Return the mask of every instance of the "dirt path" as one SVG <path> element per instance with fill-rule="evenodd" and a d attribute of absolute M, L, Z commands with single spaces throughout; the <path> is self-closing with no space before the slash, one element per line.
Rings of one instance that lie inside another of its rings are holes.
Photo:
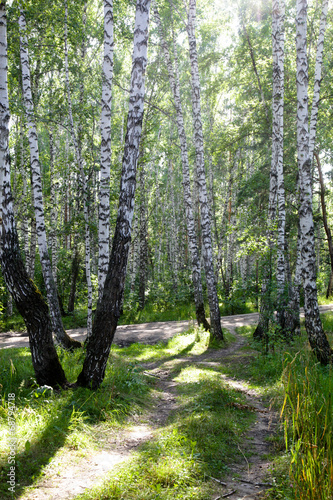
<path fill-rule="evenodd" d="M 200 365 L 217 366 L 242 362 L 244 353 L 241 349 L 247 341 L 235 331 L 236 327 L 256 324 L 259 315 L 255 314 L 222 317 L 222 325 L 236 336 L 236 340 L 227 349 L 209 350 L 198 356 L 180 357 L 164 362 L 147 363 L 143 366 L 157 381 L 159 396 L 153 410 L 142 417 L 135 417 L 126 430 L 116 431 L 110 436 L 110 429 L 103 438 L 103 450 L 88 456 L 82 456 L 82 452 L 69 451 L 54 459 L 45 471 L 45 476 L 34 489 L 20 497 L 20 500 L 68 500 L 103 481 L 105 474 L 119 464 L 129 459 L 132 453 L 139 445 L 152 438 L 165 424 L 171 413 L 177 411 L 176 384 L 170 377 L 170 371 L 178 363 L 183 365 L 188 363 Z M 221 375 L 227 384 L 245 394 L 248 408 L 256 413 L 256 422 L 249 431 L 240 449 L 244 458 L 243 463 L 228 464 L 232 473 L 226 478 L 212 478 L 216 483 L 216 493 L 212 499 L 216 500 L 226 498 L 233 500 L 260 500 L 262 491 L 271 486 L 268 474 L 269 462 L 267 457 L 272 450 L 267 438 L 273 434 L 277 419 L 275 414 L 263 404 L 259 394 L 249 388 L 245 382 Z M 171 322 L 164 324 L 133 325 L 119 328 L 117 343 L 125 342 L 129 343 L 140 341 L 148 343 L 155 343 L 165 338 L 164 334 L 171 336 L 187 328 L 190 322 Z M 10 342 L 4 342 L 2 347 L 9 347 Z M 324 305 L 322 312 L 331 308 Z M 245 457 L 251 451 L 250 459 Z M 19 341 L 14 345 L 21 346 Z M 21 338 L 21 343 L 26 340 Z"/>
<path fill-rule="evenodd" d="M 194 324 L 194 321 L 170 321 L 168 322 L 158 322 L 128 325 L 118 325 L 114 339 L 114 343 L 121 347 L 125 347 L 136 342 L 148 344 L 153 344 L 167 340 L 175 335 L 188 329 L 189 325 Z M 21 333 L 9 331 L 0 333 L 0 349 L 4 348 L 21 347 L 29 347 L 29 340 L 26 332 Z M 230 329 L 246 325 L 256 324 L 258 320 L 258 313 L 250 313 L 231 316 L 223 316 L 221 319 L 222 328 Z M 78 328 L 76 329 L 67 330 L 67 333 L 76 340 L 83 341 L 86 337 L 86 328 Z M 333 310 L 333 304 L 319 307 L 321 313 Z M 301 311 L 301 317 L 304 315 Z"/>

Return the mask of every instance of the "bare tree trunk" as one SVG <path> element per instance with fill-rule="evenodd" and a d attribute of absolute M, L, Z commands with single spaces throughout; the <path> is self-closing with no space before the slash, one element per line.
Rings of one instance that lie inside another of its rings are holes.
<path fill-rule="evenodd" d="M 145 90 L 145 70 L 147 63 L 148 30 L 149 18 L 150 0 L 137 0 L 135 22 L 129 109 L 124 151 L 118 214 L 107 275 L 103 292 L 102 300 L 98 301 L 92 334 L 87 343 L 87 353 L 82 370 L 77 381 L 78 385 L 87 387 L 96 388 L 102 383 L 111 346 L 120 314 L 120 310 L 124 288 L 128 256 L 131 238 L 131 232 L 134 207 L 137 162 L 142 129 L 143 109 Z"/>
<path fill-rule="evenodd" d="M 326 191 L 320 163 L 319 156 L 317 153 L 314 153 L 316 159 L 319 176 L 320 189 L 321 207 L 322 207 L 323 223 L 327 239 L 329 253 L 331 269 L 331 273 L 326 297 L 330 296 L 331 288 L 331 284 L 332 280 L 331 277 L 333 274 L 333 247 L 331 231 L 328 225 L 327 216 L 325 197 L 325 191 Z"/>
<path fill-rule="evenodd" d="M 28 126 L 31 162 L 32 178 L 32 182 L 33 186 L 37 236 L 40 258 L 50 311 L 53 328 L 57 339 L 65 348 L 76 348 L 81 346 L 81 343 L 70 338 L 65 331 L 62 322 L 57 292 L 52 271 L 48 250 L 45 225 L 43 199 L 38 146 L 37 131 L 33 114 L 34 110 L 31 91 L 30 67 L 26 33 L 26 22 L 22 9 L 19 20 L 20 30 L 20 50 L 22 73 L 22 86 Z"/>
<path fill-rule="evenodd" d="M 100 161 L 99 192 L 99 252 L 98 275 L 99 297 L 101 297 L 109 262 L 110 246 L 110 177 L 111 155 L 111 113 L 112 91 L 113 63 L 113 49 L 114 45 L 113 36 L 113 0 L 104 0 L 104 53 L 103 66 L 102 91 L 101 132 L 101 157 Z"/>
<path fill-rule="evenodd" d="M 29 336 L 29 341 L 32 357 L 32 361 L 38 384 L 64 387 L 67 383 L 65 375 L 59 361 L 52 339 L 52 327 L 46 303 L 28 275 L 21 257 L 15 224 L 10 179 L 10 163 L 8 143 L 9 129 L 9 109 L 7 83 L 7 57 L 6 10 L 5 3 L 0 3 L 0 147 L 0 211 L 0 259 L 2 271 L 6 284 L 16 303 L 17 308 L 24 319 Z"/>
<path fill-rule="evenodd" d="M 175 42 L 173 38 L 174 60 L 174 67 L 172 64 L 169 49 L 166 42 L 161 22 L 157 8 L 155 6 L 155 15 L 158 25 L 160 38 L 168 71 L 170 84 L 176 109 L 177 117 L 177 127 L 181 150 L 183 185 L 183 192 L 185 208 L 186 223 L 189 247 L 191 258 L 192 276 L 196 313 L 196 317 L 199 325 L 203 325 L 206 330 L 210 329 L 209 323 L 206 321 L 201 278 L 201 267 L 192 205 L 189 164 L 187 142 L 183 115 L 182 104 L 180 96 L 180 89 L 178 63 Z"/>
<path fill-rule="evenodd" d="M 76 289 L 77 281 L 79 274 L 81 258 L 77 247 L 77 244 L 75 242 L 74 247 L 73 256 L 71 268 L 71 285 L 68 303 L 68 310 L 69 314 L 74 312 L 75 304 Z"/>
<path fill-rule="evenodd" d="M 315 253 L 314 230 L 312 204 L 311 159 L 309 155 L 309 147 L 308 100 L 308 64 L 306 50 L 307 16 L 307 0 L 297 0 L 296 26 L 297 74 L 297 139 L 298 163 L 300 182 L 300 204 L 299 213 L 302 248 L 302 271 L 305 301 L 304 306 L 305 324 L 310 344 L 318 360 L 323 364 L 329 364 L 332 360 L 332 352 L 320 319 L 317 294 L 315 267 Z"/>
<path fill-rule="evenodd" d="M 68 106 L 70 122 L 71 134 L 74 146 L 77 164 L 78 166 L 82 184 L 85 227 L 85 265 L 88 294 L 87 301 L 87 337 L 91 336 L 92 326 L 92 291 L 91 268 L 90 234 L 89 223 L 89 207 L 87 179 L 84 169 L 84 164 L 77 136 L 75 132 L 73 115 L 72 110 L 72 102 L 69 83 L 68 56 L 67 35 L 67 19 L 68 15 L 67 0 L 66 0 L 65 5 L 65 60 L 66 82 Z"/>
<path fill-rule="evenodd" d="M 145 184 L 145 165 L 142 163 L 140 167 L 139 175 L 140 195 L 140 205 L 139 210 L 140 214 L 139 243 L 139 309 L 142 310 L 145 304 L 146 279 L 147 271 L 147 224 Z"/>
<path fill-rule="evenodd" d="M 285 4 L 284 0 L 273 0 L 273 14 L 272 29 L 273 51 L 273 115 L 272 138 L 272 161 L 277 174 L 277 205 L 278 211 L 277 254 L 276 275 L 277 285 L 277 323 L 280 330 L 284 335 L 285 323 L 285 314 L 287 299 L 286 295 L 285 256 L 285 228 L 286 220 L 285 197 L 284 180 L 283 157 L 283 136 L 284 126 L 283 121 L 284 99 L 284 30 Z"/>
<path fill-rule="evenodd" d="M 189 4 L 187 29 L 189 44 L 189 50 L 191 69 L 192 110 L 193 116 L 194 139 L 196 154 L 196 161 L 201 217 L 202 242 L 203 262 L 204 260 L 207 287 L 207 291 L 210 313 L 211 335 L 216 339 L 223 340 L 223 334 L 221 324 L 218 298 L 217 293 L 213 261 L 210 217 L 207 192 L 204 158 L 204 150 L 203 135 L 201 113 L 200 86 L 196 43 L 195 30 L 196 6 L 196 0 L 190 0 Z"/>

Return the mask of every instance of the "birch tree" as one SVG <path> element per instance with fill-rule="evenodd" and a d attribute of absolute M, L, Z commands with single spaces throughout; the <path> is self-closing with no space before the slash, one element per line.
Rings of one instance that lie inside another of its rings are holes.
<path fill-rule="evenodd" d="M 28 275 L 21 257 L 15 223 L 10 178 L 10 162 L 8 142 L 9 132 L 9 108 L 7 84 L 7 22 L 5 1 L 1 0 L 0 5 L 0 213 L 0 259 L 2 274 L 8 288 L 14 299 L 19 312 L 23 317 L 28 331 L 33 367 L 35 371 L 37 383 L 41 385 L 59 386 L 64 387 L 67 383 L 65 375 L 59 361 L 52 337 L 52 326 L 47 305 L 42 296 Z"/>
<path fill-rule="evenodd" d="M 101 297 L 107 271 L 109 259 L 110 221 L 110 175 L 111 153 L 111 112 L 112 90 L 113 64 L 113 49 L 114 45 L 113 34 L 113 0 L 104 0 L 104 53 L 102 77 L 101 141 L 100 177 L 99 198 L 99 228 L 98 235 L 99 252 L 98 275 L 99 296 Z"/>
<path fill-rule="evenodd" d="M 204 148 L 201 111 L 200 86 L 195 30 L 196 8 L 196 0 L 189 0 L 187 30 L 189 45 L 189 51 L 191 70 L 191 83 L 192 105 L 194 140 L 196 155 L 197 178 L 201 215 L 202 245 L 202 252 L 205 269 L 207 287 L 207 291 L 210 313 L 211 335 L 217 339 L 223 339 L 223 335 L 221 327 L 219 304 L 217 293 L 213 261 L 210 215 L 207 192 L 204 158 Z"/>
<path fill-rule="evenodd" d="M 304 291 L 304 304 L 305 324 L 310 345 L 319 361 L 323 364 L 327 364 L 332 361 L 332 352 L 321 322 L 317 297 L 316 274 L 316 262 L 312 205 L 312 190 L 310 144 L 309 124 L 308 119 L 308 64 L 306 48 L 307 22 L 307 0 L 297 0 L 296 7 L 296 68 L 297 74 L 296 78 L 297 84 L 297 156 L 299 173 L 300 195 L 299 220 L 300 221 L 301 241 L 302 272 Z"/>
<path fill-rule="evenodd" d="M 21 9 L 19 20 L 20 32 L 20 52 L 22 75 L 22 88 L 27 122 L 30 151 L 33 193 L 36 223 L 36 231 L 40 258 L 50 311 L 53 329 L 57 339 L 64 347 L 69 348 L 81 347 L 81 343 L 70 338 L 66 333 L 63 327 L 62 322 L 58 298 L 49 256 L 46 234 L 43 198 L 39 157 L 38 138 L 34 115 L 34 107 L 32 98 L 31 85 L 30 69 L 25 16 L 23 10 Z"/>
<path fill-rule="evenodd" d="M 149 20 L 150 0 L 137 0 L 134 33 L 133 54 L 128 117 L 123 159 L 118 212 L 109 265 L 104 287 L 102 298 L 98 303 L 92 333 L 87 343 L 87 353 L 82 370 L 77 381 L 77 385 L 97 388 L 102 383 L 111 346 L 120 314 L 120 309 L 123 296 L 128 256 L 130 246 L 136 182 L 136 171 L 142 128 L 143 110 L 145 91 L 145 71 L 147 63 L 148 31 Z"/>
<path fill-rule="evenodd" d="M 276 268 L 277 286 L 277 322 L 283 332 L 285 324 L 285 306 L 284 302 L 285 284 L 285 197 L 283 167 L 283 119 L 284 97 L 284 27 L 285 5 L 284 0 L 273 0 L 272 7 L 272 34 L 273 56 L 273 90 L 272 113 L 272 154 L 271 158 L 268 217 L 267 242 L 268 246 L 266 258 L 264 264 L 259 320 L 253 338 L 268 340 L 268 334 L 270 323 L 273 319 L 272 286 L 273 248 L 275 239 L 274 228 L 278 221 L 277 262 Z"/>
<path fill-rule="evenodd" d="M 166 42 L 161 21 L 157 7 L 155 7 L 155 18 L 157 22 L 159 30 L 159 34 L 168 71 L 169 81 L 176 110 L 178 135 L 180 143 L 183 181 L 183 192 L 185 208 L 186 223 L 191 260 L 192 276 L 196 313 L 196 317 L 199 325 L 203 325 L 206 330 L 210 328 L 205 316 L 201 276 L 201 266 L 193 213 L 191 191 L 189 162 L 188 155 L 187 139 L 185 129 L 180 91 L 179 74 L 176 50 L 174 39 L 172 40 L 174 51 L 174 66 L 172 63 L 168 46 Z"/>
<path fill-rule="evenodd" d="M 92 291 L 91 268 L 90 234 L 89 221 L 89 207 L 87 177 L 84 168 L 84 162 L 82 156 L 82 152 L 79 143 L 77 135 L 75 131 L 72 107 L 72 100 L 69 81 L 68 54 L 68 25 L 67 21 L 68 17 L 68 4 L 66 0 L 65 5 L 65 35 L 64 39 L 65 49 L 65 75 L 67 95 L 68 109 L 69 114 L 71 135 L 74 146 L 76 159 L 82 184 L 83 204 L 85 227 L 85 265 L 88 294 L 87 301 L 87 332 L 88 338 L 91 334 L 92 328 Z M 81 56 L 84 58 L 84 48 L 82 48 Z M 81 98 L 83 91 L 81 85 Z"/>
<path fill-rule="evenodd" d="M 272 127 L 272 163 L 274 163 L 273 169 L 277 171 L 277 207 L 278 211 L 277 250 L 276 276 L 277 282 L 277 322 L 281 332 L 284 332 L 285 324 L 285 318 L 284 316 L 286 304 L 285 290 L 286 286 L 285 267 L 285 230 L 286 220 L 285 197 L 284 180 L 283 157 L 283 129 L 284 93 L 284 30 L 285 4 L 284 0 L 273 0 L 272 21 L 273 63 L 273 101 L 272 106 L 273 110 Z"/>

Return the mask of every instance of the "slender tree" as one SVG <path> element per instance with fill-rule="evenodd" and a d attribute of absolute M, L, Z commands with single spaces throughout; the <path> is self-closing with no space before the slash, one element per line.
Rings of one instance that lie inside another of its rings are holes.
<path fill-rule="evenodd" d="M 283 159 L 283 133 L 284 129 L 283 125 L 284 97 L 284 28 L 285 6 L 284 0 L 273 0 L 272 21 L 273 61 L 273 101 L 272 106 L 273 110 L 272 127 L 272 160 L 275 164 L 274 168 L 277 173 L 277 207 L 278 211 L 277 218 L 277 259 L 276 268 L 277 290 L 277 323 L 282 332 L 284 332 L 285 324 L 286 294 L 285 232 L 286 218 L 284 178 Z"/>
<path fill-rule="evenodd" d="M 70 338 L 65 331 L 62 322 L 57 292 L 52 271 L 48 250 L 45 224 L 42 185 L 40 169 L 39 154 L 37 131 L 34 116 L 34 106 L 32 98 L 31 85 L 30 69 L 25 16 L 22 8 L 19 19 L 20 31 L 20 51 L 22 74 L 22 85 L 25 109 L 27 120 L 31 162 L 32 182 L 34 194 L 34 200 L 36 224 L 36 229 L 40 258 L 50 311 L 54 332 L 58 341 L 66 348 L 73 348 L 80 347 L 81 343 Z"/>
<path fill-rule="evenodd" d="M 85 228 L 85 265 L 88 294 L 87 301 L 87 332 L 88 338 L 91 334 L 92 328 L 92 304 L 93 300 L 92 293 L 91 264 L 90 234 L 89 217 L 89 209 L 88 188 L 87 177 L 84 168 L 84 161 L 82 157 L 82 153 L 79 140 L 75 131 L 72 107 L 72 100 L 69 81 L 68 52 L 68 4 L 67 0 L 65 2 L 65 34 L 64 38 L 65 50 L 65 75 L 67 95 L 68 109 L 69 114 L 71 135 L 74 146 L 77 165 L 78 165 L 82 187 Z M 83 88 L 81 84 L 80 92 L 81 96 L 81 100 L 83 100 Z M 84 46 L 81 52 L 82 60 L 84 57 Z"/>
<path fill-rule="evenodd" d="M 191 70 L 191 83 L 192 105 L 194 140 L 196 156 L 197 179 L 200 204 L 202 239 L 202 250 L 205 269 L 210 316 L 211 334 L 215 339 L 223 339 L 223 334 L 221 324 L 218 298 L 217 293 L 213 261 L 210 215 L 208 200 L 204 159 L 204 149 L 203 134 L 201 112 L 200 85 L 195 31 L 196 9 L 196 0 L 189 0 L 187 30 L 189 45 L 189 51 Z"/>
<path fill-rule="evenodd" d="M 168 46 L 166 42 L 161 21 L 157 7 L 155 7 L 155 18 L 157 22 L 159 30 L 159 34 L 168 71 L 169 79 L 177 115 L 177 123 L 178 135 L 180 143 L 181 152 L 183 183 L 183 192 L 185 208 L 186 221 L 188 240 L 191 258 L 192 270 L 192 275 L 196 313 L 196 317 L 199 325 L 203 325 L 207 331 L 210 327 L 205 316 L 201 277 L 201 266 L 193 213 L 191 193 L 190 176 L 187 141 L 184 122 L 180 90 L 178 63 L 174 37 L 172 41 L 174 50 L 174 66 L 172 63 Z"/>
<path fill-rule="evenodd" d="M 98 275 L 99 296 L 101 296 L 107 272 L 109 259 L 110 221 L 110 176 L 111 154 L 111 112 L 112 90 L 113 64 L 113 50 L 114 46 L 113 33 L 113 0 L 104 0 L 104 54 L 102 76 L 102 102 L 101 119 L 101 148 L 100 171 L 99 202 L 99 252 Z"/>
<path fill-rule="evenodd" d="M 150 0 L 137 0 L 135 21 L 129 108 L 123 160 L 118 212 L 109 265 L 104 287 L 102 298 L 98 303 L 92 333 L 87 343 L 87 353 L 82 370 L 77 381 L 77 385 L 97 388 L 103 380 L 110 349 L 118 322 L 124 287 L 129 249 L 130 245 L 136 182 L 136 171 L 142 127 L 144 98 L 145 94 L 145 71 L 147 63 L 148 31 L 149 20 Z"/>
<path fill-rule="evenodd" d="M 37 383 L 41 385 L 59 386 L 64 387 L 67 383 L 65 375 L 59 361 L 52 337 L 52 328 L 47 305 L 26 271 L 20 252 L 14 217 L 13 203 L 10 179 L 10 161 L 8 144 L 9 128 L 9 109 L 7 83 L 7 22 L 5 1 L 1 0 L 0 5 L 0 212 L 0 260 L 3 277 L 20 313 L 23 317 L 28 331 L 33 366 L 35 371 Z"/>
<path fill-rule="evenodd" d="M 307 0 L 297 0 L 296 7 L 296 45 L 297 57 L 296 61 L 297 71 L 297 151 L 300 187 L 300 201 L 299 214 L 301 237 L 302 272 L 304 291 L 304 302 L 305 324 L 310 344 L 318 360 L 323 364 L 327 364 L 332 361 L 332 351 L 323 329 L 320 317 L 317 297 L 316 274 L 316 264 L 312 202 L 312 185 L 310 149 L 310 139 L 308 117 L 308 64 L 306 48 L 307 20 Z"/>

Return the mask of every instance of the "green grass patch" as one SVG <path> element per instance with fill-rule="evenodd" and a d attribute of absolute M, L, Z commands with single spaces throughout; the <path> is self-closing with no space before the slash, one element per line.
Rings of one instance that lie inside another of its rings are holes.
<path fill-rule="evenodd" d="M 171 371 L 172 379 L 177 382 L 179 409 L 169 422 L 169 425 L 152 440 L 141 447 L 129 464 L 120 465 L 108 477 L 103 486 L 88 491 L 76 499 L 84 500 L 111 500 L 129 499 L 152 500 L 195 499 L 200 500 L 211 499 L 216 487 L 211 480 L 211 476 L 221 478 L 228 472 L 228 464 L 233 463 L 239 458 L 243 458 L 238 447 L 243 435 L 255 416 L 250 412 L 239 408 L 236 404 L 244 402 L 243 396 L 238 392 L 227 387 L 221 378 L 219 371 L 209 367 L 194 366 L 195 360 L 184 363 L 180 360 Z"/>
<path fill-rule="evenodd" d="M 238 330 L 248 341 L 245 351 L 253 353 L 236 368 L 232 363 L 223 369 L 229 374 L 243 379 L 258 390 L 272 398 L 275 406 L 281 415 L 281 433 L 277 437 L 276 448 L 281 450 L 272 463 L 273 489 L 265 494 L 267 499 L 300 500 L 331 500 L 333 495 L 333 442 L 332 438 L 333 416 L 333 378 L 332 367 L 323 367 L 316 360 L 310 349 L 304 328 L 300 337 L 295 338 L 293 342 L 287 345 L 278 339 L 274 339 L 269 352 L 265 353 L 263 347 L 252 340 L 253 327 L 244 327 Z M 324 328 L 332 346 L 333 338 L 333 313 L 326 313 L 321 316 Z"/>
<path fill-rule="evenodd" d="M 104 383 L 98 391 L 80 388 L 63 391 L 57 393 L 51 389 L 39 389 L 35 381 L 29 348 L 0 350 L 1 370 L 0 374 L 1 402 L 0 411 L 1 447 L 3 451 L 0 478 L 0 498 L 11 498 L 5 480 L 9 470 L 8 457 L 10 452 L 9 441 L 9 417 L 11 413 L 11 405 L 7 394 L 15 394 L 15 408 L 14 415 L 16 423 L 15 436 L 17 440 L 16 453 L 17 486 L 16 490 L 18 494 L 27 486 L 33 485 L 44 474 L 44 470 L 61 451 L 76 450 L 88 450 L 98 446 L 97 434 L 101 425 L 106 433 L 108 429 L 124 423 L 129 415 L 142 412 L 148 401 L 152 383 L 131 360 L 121 359 L 116 356 L 111 356 L 108 363 Z M 83 363 L 83 352 L 79 350 L 72 354 L 58 349 L 61 362 L 70 381 L 75 381 Z"/>

